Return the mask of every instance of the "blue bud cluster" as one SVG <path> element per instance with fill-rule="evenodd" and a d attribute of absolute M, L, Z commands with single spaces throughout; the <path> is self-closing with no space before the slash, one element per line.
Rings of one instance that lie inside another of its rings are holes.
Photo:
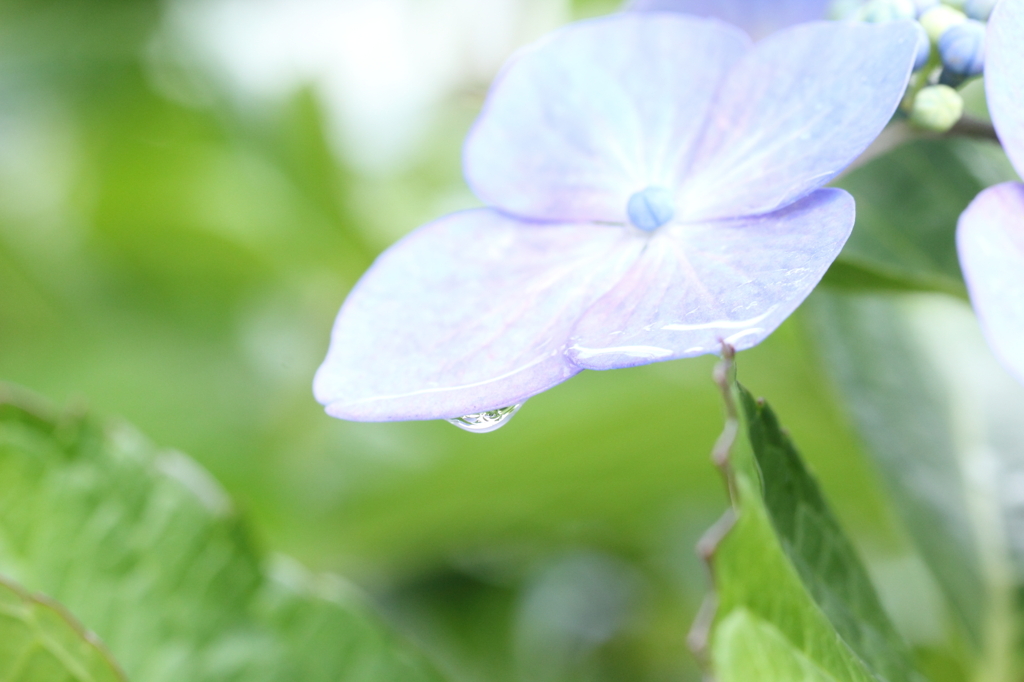
<path fill-rule="evenodd" d="M 876 23 L 903 20 L 916 20 L 919 30 L 919 45 L 914 69 L 915 73 L 903 109 L 913 123 L 942 133 L 956 123 L 962 114 L 963 101 L 956 89 L 970 79 L 981 75 L 984 71 L 986 23 L 997 0 L 866 0 L 850 4 L 852 0 L 836 0 L 833 6 L 833 17 Z"/>
<path fill-rule="evenodd" d="M 964 4 L 963 10 L 968 17 L 980 21 L 987 21 L 996 3 L 996 0 L 967 0 Z"/>
<path fill-rule="evenodd" d="M 932 52 L 932 48 L 931 41 L 926 30 L 920 23 L 916 23 L 918 34 L 918 45 L 917 54 L 914 66 L 914 71 L 918 72 L 925 68 L 929 62 Z"/>
<path fill-rule="evenodd" d="M 981 21 L 970 19 L 963 23 L 951 27 L 942 34 L 938 42 L 938 49 L 945 69 L 952 74 L 959 76 L 970 77 L 980 75 L 984 67 L 984 49 L 986 26 Z"/>

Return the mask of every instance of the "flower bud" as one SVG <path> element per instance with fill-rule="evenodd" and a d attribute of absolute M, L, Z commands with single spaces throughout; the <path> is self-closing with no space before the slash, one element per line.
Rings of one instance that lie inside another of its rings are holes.
<path fill-rule="evenodd" d="M 649 232 L 653 231 L 670 221 L 675 213 L 674 199 L 671 191 L 662 187 L 653 186 L 635 193 L 628 199 L 627 212 L 630 222 L 639 229 Z"/>
<path fill-rule="evenodd" d="M 944 68 L 959 76 L 970 77 L 981 74 L 984 68 L 985 54 L 985 37 L 986 29 L 985 24 L 975 20 L 969 20 L 964 23 L 953 26 L 943 33 L 938 42 L 938 47 Z"/>
<path fill-rule="evenodd" d="M 963 100 L 957 91 L 947 85 L 936 85 L 923 88 L 917 95 L 914 101 L 910 116 L 910 121 L 921 129 L 937 132 L 946 132 L 956 124 L 962 116 L 964 105 Z"/>
<path fill-rule="evenodd" d="M 914 0 L 871 0 L 862 7 L 860 14 L 863 20 L 872 23 L 881 23 L 904 19 L 914 19 L 917 15 L 917 9 Z"/>
<path fill-rule="evenodd" d="M 987 21 L 996 3 L 996 0 L 967 0 L 964 5 L 964 11 L 968 17 L 981 21 Z"/>
<path fill-rule="evenodd" d="M 951 7 L 940 4 L 928 10 L 921 15 L 920 22 L 926 30 L 931 41 L 937 42 L 942 35 L 950 28 L 954 26 L 966 22 L 967 18 L 965 14 Z"/>
<path fill-rule="evenodd" d="M 914 22 L 918 33 L 918 41 L 917 54 L 913 70 L 918 71 L 925 67 L 928 63 L 931 56 L 931 51 L 932 45 L 926 30 L 920 23 Z"/>

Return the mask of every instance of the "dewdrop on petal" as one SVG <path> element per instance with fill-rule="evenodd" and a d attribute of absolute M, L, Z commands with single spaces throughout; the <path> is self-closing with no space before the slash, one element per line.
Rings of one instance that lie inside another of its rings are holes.
<path fill-rule="evenodd" d="M 957 91 L 951 87 L 944 85 L 934 85 L 922 89 L 916 96 L 910 115 L 910 121 L 916 126 L 924 130 L 942 133 L 952 128 L 962 117 L 964 105 L 963 99 Z"/>

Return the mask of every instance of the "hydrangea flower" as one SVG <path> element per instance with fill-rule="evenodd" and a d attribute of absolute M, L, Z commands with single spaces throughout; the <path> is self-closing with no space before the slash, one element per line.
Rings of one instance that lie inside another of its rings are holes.
<path fill-rule="evenodd" d="M 327 358 L 315 376 L 314 394 L 332 416 L 367 421 L 451 418 L 514 405 L 587 369 L 609 369 L 718 352 L 725 341 L 741 351 L 767 337 L 813 289 L 844 244 L 854 223 L 854 200 L 840 189 L 820 189 L 868 146 L 890 119 L 907 85 L 918 38 L 910 22 L 876 25 L 819 22 L 786 29 L 753 46 L 744 32 L 718 21 L 670 13 L 636 11 L 570 25 L 517 54 L 498 78 L 463 149 L 467 183 L 489 207 L 456 213 L 419 228 L 383 254 L 351 292 L 336 321 Z"/>
<path fill-rule="evenodd" d="M 971 298 L 990 345 L 1003 363 L 1024 382 L 1024 184 L 1004 182 L 981 193 L 961 216 L 957 233 L 959 255 Z M 994 125 L 1005 150 L 1018 173 L 1024 174 L 1024 33 L 1024 0 L 1002 0 L 993 11 L 988 27 L 985 79 L 987 97 Z"/>
<path fill-rule="evenodd" d="M 717 18 L 744 29 L 756 40 L 783 28 L 798 24 L 826 18 L 833 0 L 632 0 L 628 8 L 638 11 L 673 11 L 703 17 Z"/>

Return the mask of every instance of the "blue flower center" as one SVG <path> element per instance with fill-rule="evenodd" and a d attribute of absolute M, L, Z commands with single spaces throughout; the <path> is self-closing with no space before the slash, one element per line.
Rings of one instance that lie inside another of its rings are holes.
<path fill-rule="evenodd" d="M 639 229 L 650 232 L 669 222 L 674 217 L 675 209 L 672 193 L 666 188 L 653 186 L 631 195 L 627 205 L 627 211 L 630 222 Z"/>

